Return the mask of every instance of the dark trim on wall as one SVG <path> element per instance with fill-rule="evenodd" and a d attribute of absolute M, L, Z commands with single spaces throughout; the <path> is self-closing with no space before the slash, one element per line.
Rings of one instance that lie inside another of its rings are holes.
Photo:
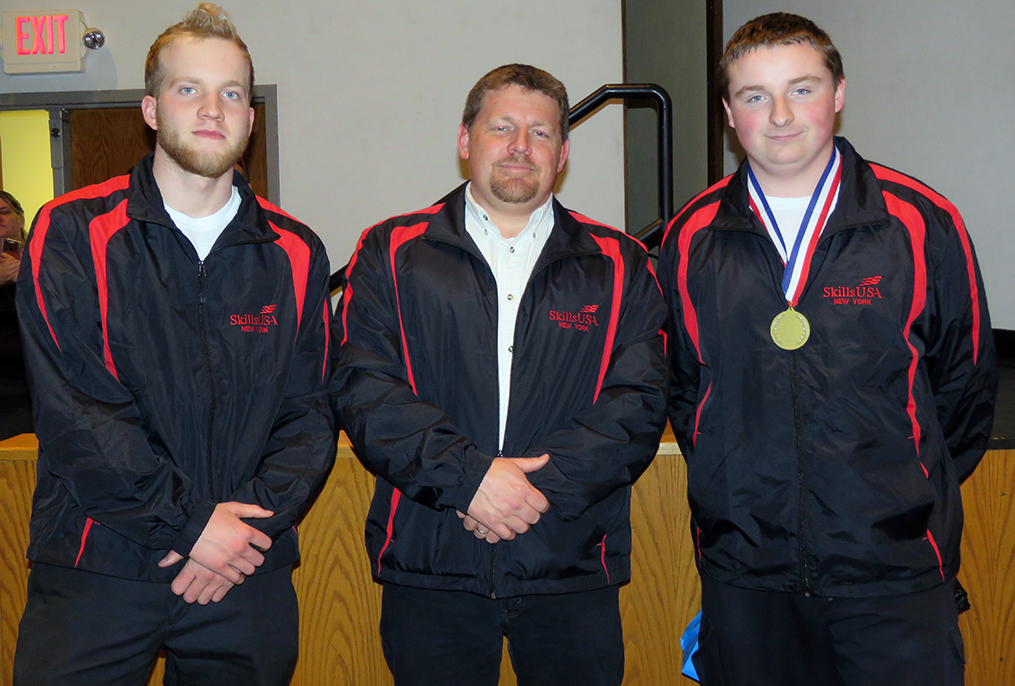
<path fill-rule="evenodd" d="M 707 162 L 707 176 L 709 187 L 724 176 L 724 136 L 725 123 L 724 110 L 717 96 L 716 76 L 718 65 L 721 60 L 723 52 L 723 7 L 722 0 L 707 0 L 706 12 L 707 54 L 706 67 L 708 71 L 707 83 L 708 93 L 707 97 L 708 137 Z"/>
<path fill-rule="evenodd" d="M 1015 366 L 1015 331 L 1011 330 L 997 329 L 993 329 L 995 345 L 1000 363 Z"/>

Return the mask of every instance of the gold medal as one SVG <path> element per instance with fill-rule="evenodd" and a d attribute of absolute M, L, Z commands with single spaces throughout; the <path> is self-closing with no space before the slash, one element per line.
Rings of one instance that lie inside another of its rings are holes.
<path fill-rule="evenodd" d="M 807 342 L 810 332 L 810 326 L 808 320 L 791 306 L 785 311 L 780 313 L 773 319 L 770 329 L 771 337 L 778 347 L 787 350 L 797 350 Z"/>

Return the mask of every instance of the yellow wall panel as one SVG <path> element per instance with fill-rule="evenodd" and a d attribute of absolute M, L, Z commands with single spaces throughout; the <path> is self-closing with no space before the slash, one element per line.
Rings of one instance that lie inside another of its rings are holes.
<path fill-rule="evenodd" d="M 49 124 L 49 114 L 45 111 L 0 111 L 0 157 L 3 166 L 2 173 L 3 189 L 15 196 L 22 205 L 26 216 L 25 229 L 29 228 L 39 208 L 54 197 Z"/>

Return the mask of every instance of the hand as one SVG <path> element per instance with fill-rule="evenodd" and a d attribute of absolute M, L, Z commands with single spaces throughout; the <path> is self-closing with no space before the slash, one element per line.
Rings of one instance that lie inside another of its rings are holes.
<path fill-rule="evenodd" d="M 191 604 L 197 602 L 201 605 L 205 605 L 211 602 L 220 602 L 235 584 L 224 577 L 205 568 L 192 559 L 188 559 L 183 568 L 171 584 L 171 591 Z M 159 564 L 161 568 L 173 565 L 183 559 L 177 552 L 171 551 Z"/>
<path fill-rule="evenodd" d="M 241 521 L 241 518 L 270 518 L 273 513 L 251 504 L 235 502 L 219 503 L 190 553 L 189 558 L 208 570 L 224 577 L 234 585 L 242 583 L 244 575 L 250 575 L 263 563 L 264 557 L 260 551 L 268 550 L 272 542 L 270 537 Z M 173 551 L 158 565 L 164 567 L 173 563 L 165 563 L 173 555 Z"/>
<path fill-rule="evenodd" d="M 530 484 L 525 474 L 541 469 L 549 460 L 548 453 L 534 458 L 495 458 L 470 504 L 467 514 L 482 525 L 486 531 L 495 533 L 500 539 L 511 540 L 518 534 L 526 532 L 531 526 L 539 521 L 540 515 L 548 510 L 550 504 L 540 491 Z"/>
<path fill-rule="evenodd" d="M 493 532 L 482 529 L 481 525 L 472 517 L 456 510 L 458 517 L 463 520 L 463 525 L 466 530 L 473 533 L 478 538 L 486 541 L 491 544 L 497 543 L 502 539 Z"/>
<path fill-rule="evenodd" d="M 15 282 L 18 276 L 20 265 L 20 261 L 12 255 L 5 253 L 0 253 L 0 286 Z"/>

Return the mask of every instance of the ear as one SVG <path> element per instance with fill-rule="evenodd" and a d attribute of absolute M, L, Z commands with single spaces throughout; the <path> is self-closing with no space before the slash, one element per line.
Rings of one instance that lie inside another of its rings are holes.
<path fill-rule="evenodd" d="M 468 148 L 470 136 L 468 128 L 464 124 L 460 124 L 458 132 L 458 147 L 460 158 L 467 161 L 469 158 L 469 150 Z"/>
<path fill-rule="evenodd" d="M 248 137 L 252 131 L 253 126 L 255 119 L 255 113 L 254 108 L 250 107 L 249 110 L 248 134 Z"/>
<path fill-rule="evenodd" d="M 834 98 L 835 108 L 835 112 L 840 112 L 844 105 L 844 93 L 846 82 L 845 76 L 839 82 L 835 90 Z"/>
<path fill-rule="evenodd" d="M 147 95 L 142 99 L 141 107 L 142 113 L 145 121 L 150 128 L 156 131 L 158 130 L 156 113 L 157 107 L 157 101 L 153 96 Z"/>
<path fill-rule="evenodd" d="M 735 124 L 733 119 L 732 112 L 729 102 L 724 98 L 722 100 L 723 106 L 726 112 L 727 116 L 728 123 L 731 129 L 735 129 Z"/>
<path fill-rule="evenodd" d="M 561 173 L 564 167 L 569 154 L 570 144 L 570 138 L 564 142 L 561 150 L 560 157 L 557 169 L 557 174 Z"/>

